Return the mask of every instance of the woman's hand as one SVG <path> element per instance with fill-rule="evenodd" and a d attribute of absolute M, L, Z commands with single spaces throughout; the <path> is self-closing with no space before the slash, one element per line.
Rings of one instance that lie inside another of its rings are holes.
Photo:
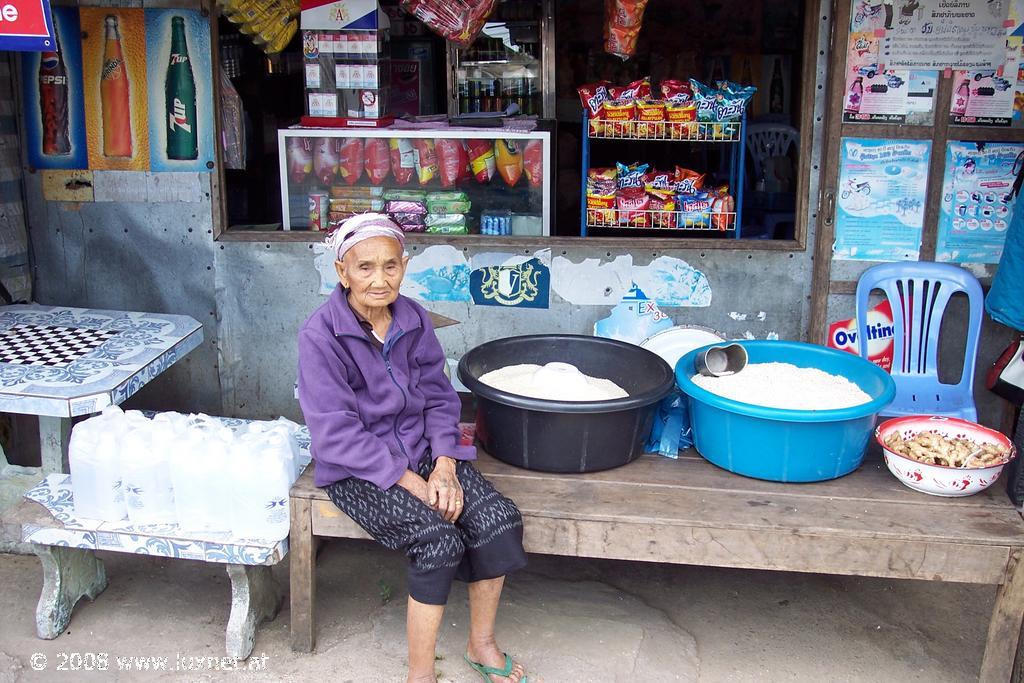
<path fill-rule="evenodd" d="M 428 491 L 428 484 L 421 476 L 410 470 L 406 470 L 401 477 L 396 483 L 427 505 L 433 507 Z"/>
<path fill-rule="evenodd" d="M 463 510 L 463 490 L 457 476 L 455 460 L 445 456 L 439 456 L 436 461 L 434 469 L 427 481 L 427 488 L 429 499 L 427 503 L 441 514 L 443 518 L 450 522 L 455 522 Z"/>

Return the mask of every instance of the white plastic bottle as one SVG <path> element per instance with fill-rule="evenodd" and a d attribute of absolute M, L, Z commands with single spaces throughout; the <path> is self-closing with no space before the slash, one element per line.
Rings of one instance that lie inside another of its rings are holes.
<path fill-rule="evenodd" d="M 232 533 L 235 537 L 276 541 L 285 538 L 289 531 L 289 491 L 293 470 L 279 449 L 269 446 L 265 434 L 247 433 L 239 437 L 232 448 L 231 465 L 235 475 L 231 491 L 232 509 L 231 513 Z"/>
<path fill-rule="evenodd" d="M 179 526 L 188 531 L 230 531 L 230 503 L 228 482 L 232 481 L 226 465 L 231 432 L 214 419 L 202 417 L 188 420 L 169 462 L 171 477 L 174 484 L 176 514 Z"/>
<path fill-rule="evenodd" d="M 127 514 L 122 483 L 122 474 L 118 457 L 118 440 L 126 425 L 124 413 L 116 406 L 108 406 L 101 414 L 76 424 L 72 431 L 69 447 L 69 458 L 75 515 L 79 517 L 105 521 L 122 521 Z"/>
<path fill-rule="evenodd" d="M 158 423 L 143 419 L 129 419 L 129 429 L 121 440 L 121 459 L 128 516 L 133 525 L 172 524 L 176 521 L 172 482 L 168 461 L 168 452 L 173 443 L 173 430 L 168 422 Z"/>

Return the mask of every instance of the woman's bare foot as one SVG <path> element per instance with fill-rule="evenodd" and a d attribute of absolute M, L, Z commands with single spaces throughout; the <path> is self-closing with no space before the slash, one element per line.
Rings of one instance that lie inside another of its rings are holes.
<path fill-rule="evenodd" d="M 506 666 L 506 656 L 498 647 L 493 638 L 488 641 L 478 643 L 470 642 L 467 647 L 466 657 L 473 662 L 501 670 Z M 514 662 L 509 676 L 505 677 L 495 674 L 490 674 L 489 677 L 493 683 L 517 683 L 525 677 L 525 669 L 520 663 Z"/>
<path fill-rule="evenodd" d="M 437 683 L 436 674 L 432 673 L 428 674 L 416 675 L 409 671 L 407 678 L 407 683 Z"/>

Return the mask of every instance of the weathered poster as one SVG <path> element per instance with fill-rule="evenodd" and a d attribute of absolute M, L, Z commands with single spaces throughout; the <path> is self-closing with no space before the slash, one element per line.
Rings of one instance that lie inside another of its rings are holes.
<path fill-rule="evenodd" d="M 81 7 L 80 12 L 82 36 L 82 60 L 86 125 L 90 169 L 149 170 L 148 105 L 145 22 L 143 10 L 118 7 Z"/>
<path fill-rule="evenodd" d="M 84 169 L 88 166 L 83 97 L 82 62 L 78 8 L 71 7 L 56 7 L 52 15 L 55 32 L 54 51 L 24 54 L 21 60 L 23 92 L 25 139 L 28 164 L 35 169 Z"/>
<path fill-rule="evenodd" d="M 949 68 L 965 70 L 996 69 L 1002 64 L 1005 29 L 1009 2 L 1005 0 L 884 0 L 877 4 L 869 4 L 869 0 L 854 0 L 854 7 L 864 5 L 864 13 L 873 13 L 874 29 L 880 21 L 884 36 L 880 44 L 880 60 L 890 68 L 923 69 L 942 69 Z"/>
<path fill-rule="evenodd" d="M 472 300 L 476 305 L 524 308 L 549 308 L 551 274 L 550 273 L 551 254 L 549 249 L 536 251 L 532 256 L 501 253 L 480 253 L 471 258 L 469 287 Z"/>
<path fill-rule="evenodd" d="M 145 14 L 147 53 L 150 160 L 152 171 L 210 171 L 214 166 L 214 117 L 209 20 L 196 10 L 176 9 L 146 9 Z"/>
<path fill-rule="evenodd" d="M 964 263 L 998 263 L 1002 254 L 1006 232 L 1013 214 L 1014 204 L 1009 197 L 1016 175 L 1024 164 L 1024 143 L 997 143 L 949 142 L 947 146 L 941 212 L 939 217 L 936 256 L 937 261 Z"/>
<path fill-rule="evenodd" d="M 833 251 L 833 259 L 883 261 L 915 260 L 919 257 L 927 183 L 927 173 L 931 148 L 931 141 L 843 138 Z"/>
<path fill-rule="evenodd" d="M 873 32 L 855 32 L 850 34 L 847 56 L 846 87 L 843 118 L 845 122 L 877 122 L 904 123 L 911 108 L 909 96 L 911 73 L 907 70 L 891 69 L 879 62 L 879 37 Z"/>

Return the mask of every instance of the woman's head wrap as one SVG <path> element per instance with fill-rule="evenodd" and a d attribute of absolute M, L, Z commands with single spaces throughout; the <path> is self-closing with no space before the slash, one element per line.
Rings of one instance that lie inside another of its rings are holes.
<path fill-rule="evenodd" d="M 339 227 L 328 235 L 325 241 L 325 245 L 336 254 L 336 258 L 340 261 L 351 248 L 363 240 L 375 237 L 389 237 L 398 241 L 404 249 L 405 236 L 401 228 L 386 215 L 378 213 L 365 213 L 353 216 L 343 221 Z"/>

